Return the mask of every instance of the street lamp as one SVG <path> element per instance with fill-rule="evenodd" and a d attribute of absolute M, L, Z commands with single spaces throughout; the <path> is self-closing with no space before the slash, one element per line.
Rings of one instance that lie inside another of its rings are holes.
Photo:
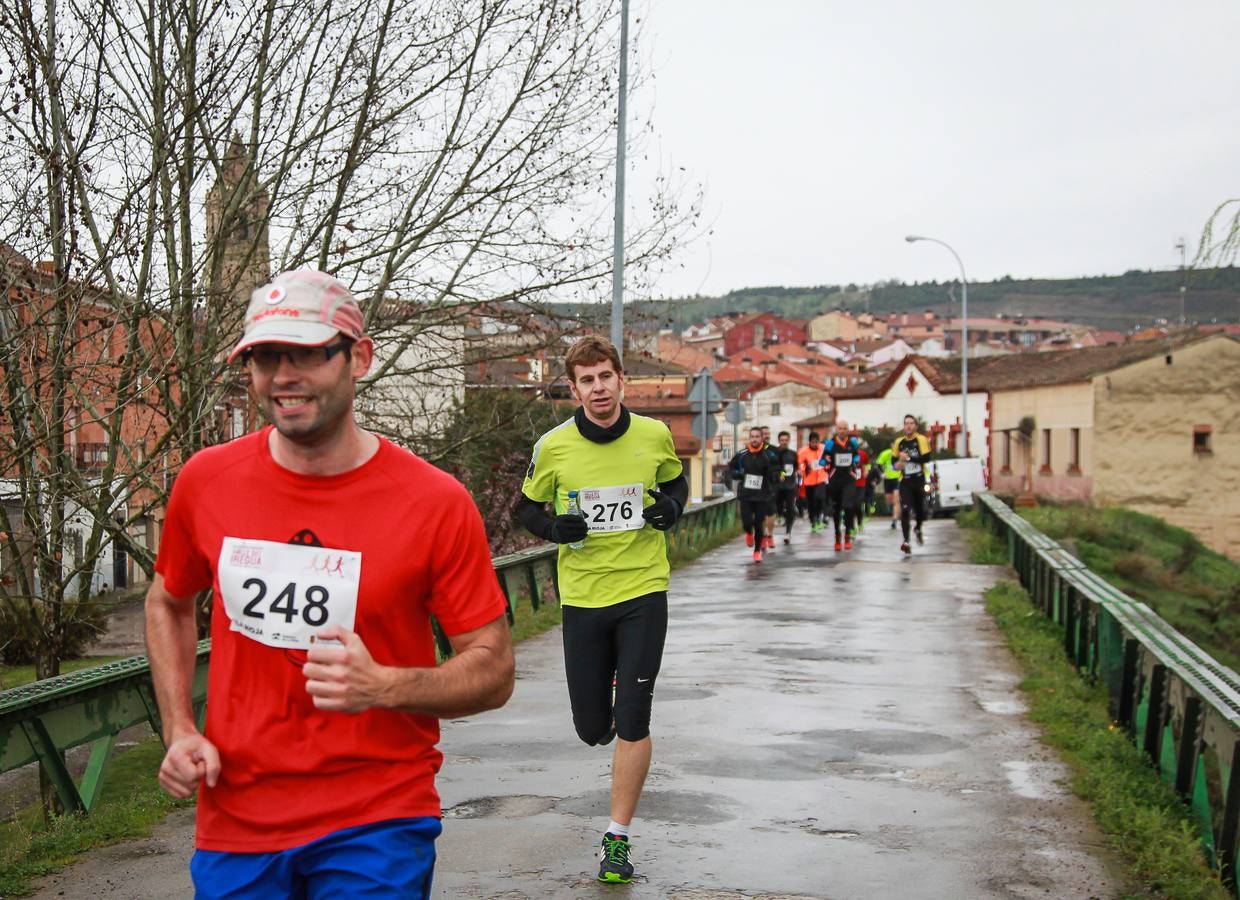
<path fill-rule="evenodd" d="M 968 456 L 968 343 L 967 316 L 967 279 L 962 259 L 949 244 L 936 238 L 917 235 L 909 235 L 904 239 L 910 243 L 926 241 L 938 244 L 946 248 L 952 254 L 959 266 L 962 286 L 961 305 L 961 332 L 962 354 L 961 387 L 962 393 L 962 456 Z"/>
<path fill-rule="evenodd" d="M 626 132 L 628 29 L 629 0 L 621 0 L 621 37 L 619 67 L 616 170 L 613 257 L 612 302 L 610 322 L 611 340 L 623 360 L 624 353 L 623 328 L 624 239 Z"/>
<path fill-rule="evenodd" d="M 1180 299 L 1179 318 L 1179 323 L 1182 327 L 1186 324 L 1185 309 L 1186 279 L 1186 270 L 1185 255 L 1186 247 L 1184 239 L 1181 237 L 1175 246 L 1180 252 L 1181 259 L 1180 266 L 1180 276 L 1179 295 Z"/>

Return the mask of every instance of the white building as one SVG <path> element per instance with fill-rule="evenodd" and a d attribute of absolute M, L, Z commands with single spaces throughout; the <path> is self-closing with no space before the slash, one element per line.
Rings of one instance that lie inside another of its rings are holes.
<path fill-rule="evenodd" d="M 439 324 L 419 331 L 414 335 L 396 330 L 386 331 L 375 338 L 375 360 L 367 377 L 359 388 L 358 412 L 361 422 L 416 448 L 423 436 L 443 430 L 465 393 L 464 331 L 460 325 Z"/>
<path fill-rule="evenodd" d="M 734 427 L 721 417 L 719 434 L 722 440 L 721 461 L 730 459 L 734 447 L 741 447 L 747 442 L 749 429 L 755 425 L 770 427 L 773 445 L 780 431 L 787 431 L 792 435 L 790 447 L 797 448 L 797 430 L 792 423 L 830 410 L 833 404 L 830 394 L 826 389 L 791 380 L 748 392 L 736 402 L 741 404 L 744 414 L 742 422 Z"/>
<path fill-rule="evenodd" d="M 832 392 L 836 405 L 836 417 L 860 428 L 901 428 L 905 414 L 916 415 L 924 424 L 935 449 L 954 448 L 959 452 L 958 439 L 963 408 L 959 372 L 960 360 L 929 360 L 917 355 L 904 358 L 887 376 L 862 383 L 847 389 Z M 969 392 L 968 404 L 969 451 L 972 456 L 987 456 L 988 436 L 989 394 L 981 390 Z"/>
<path fill-rule="evenodd" d="M 90 594 L 127 586 L 134 580 L 145 581 L 145 573 L 133 564 L 121 543 L 110 540 L 105 533 L 102 538 L 88 578 Z M 92 512 L 67 497 L 63 502 L 65 541 L 60 566 L 62 578 L 67 577 L 84 564 L 94 524 Z M 28 538 L 23 539 L 19 533 L 17 540 L 23 558 L 19 561 L 9 546 L 0 555 L 0 578 L 5 579 L 5 584 L 16 584 L 11 568 L 22 564 L 28 568 L 36 596 L 42 596 L 38 567 L 32 565 L 33 551 Z M 33 501 L 23 497 L 37 490 L 34 484 L 23 485 L 14 479 L 2 479 L 0 483 L 0 498 L 11 523 L 22 522 L 25 504 Z M 66 598 L 77 598 L 82 583 L 79 577 L 68 580 L 65 591 Z M 145 520 L 130 529 L 130 538 L 143 543 L 146 539 Z M 127 514 L 124 499 L 113 504 L 113 515 L 122 518 Z M 43 508 L 45 534 L 50 532 L 50 509 Z M 93 479 L 88 483 L 98 485 L 98 479 Z"/>
<path fill-rule="evenodd" d="M 914 353 L 914 349 L 902 339 L 898 338 L 888 343 L 874 349 L 866 354 L 870 367 L 875 367 L 893 362 L 897 362 Z"/>

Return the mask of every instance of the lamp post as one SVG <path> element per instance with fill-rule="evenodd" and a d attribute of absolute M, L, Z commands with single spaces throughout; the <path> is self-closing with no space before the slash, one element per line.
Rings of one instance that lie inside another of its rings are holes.
<path fill-rule="evenodd" d="M 944 247 L 953 255 L 960 269 L 962 289 L 961 302 L 961 323 L 962 365 L 961 374 L 962 408 L 961 424 L 962 428 L 962 456 L 968 456 L 968 343 L 967 316 L 967 278 L 962 260 L 955 250 L 947 243 L 936 238 L 917 235 L 909 235 L 904 239 L 910 243 L 926 241 L 938 244 Z"/>
<path fill-rule="evenodd" d="M 624 348 L 623 337 L 624 229 L 627 83 L 628 25 L 629 0 L 622 0 L 621 11 L 621 41 L 619 67 L 618 112 L 614 229 L 612 301 L 610 324 L 611 340 L 623 360 Z"/>
<path fill-rule="evenodd" d="M 1179 296 L 1180 300 L 1179 315 L 1179 323 L 1182 327 L 1186 324 L 1185 309 L 1186 279 L 1186 264 L 1185 259 L 1186 245 L 1184 239 L 1181 237 L 1175 246 L 1180 252 L 1181 259 L 1180 264 L 1180 275 Z"/>

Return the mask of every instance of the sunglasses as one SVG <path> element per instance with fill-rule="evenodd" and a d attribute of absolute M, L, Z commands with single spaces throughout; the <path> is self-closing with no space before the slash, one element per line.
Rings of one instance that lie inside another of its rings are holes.
<path fill-rule="evenodd" d="M 346 352 L 346 357 L 352 342 L 347 340 L 341 340 L 332 344 L 316 346 L 294 346 L 282 349 L 270 346 L 260 346 L 248 349 L 242 353 L 243 364 L 252 364 L 255 369 L 264 373 L 271 373 L 277 371 L 281 358 L 287 358 L 291 366 L 297 371 L 309 371 L 325 364 L 337 353 L 342 351 Z"/>

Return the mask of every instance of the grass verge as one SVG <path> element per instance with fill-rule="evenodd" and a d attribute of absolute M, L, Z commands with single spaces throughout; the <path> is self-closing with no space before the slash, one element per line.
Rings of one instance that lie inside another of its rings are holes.
<path fill-rule="evenodd" d="M 1152 516 L 1121 508 L 1099 508 L 1072 504 L 1019 510 L 1022 515 L 1042 532 L 1060 543 L 1102 578 L 1153 609 L 1158 615 L 1224 665 L 1240 670 L 1240 565 L 1203 545 L 1192 533 Z"/>
<path fill-rule="evenodd" d="M 47 825 L 37 804 L 24 809 L 12 822 L 0 822 L 0 899 L 30 894 L 35 880 L 55 872 L 93 848 L 149 836 L 156 825 L 175 809 L 193 806 L 194 800 L 174 801 L 159 788 L 155 776 L 163 755 L 163 745 L 155 736 L 111 758 L 98 808 L 88 817 L 64 816 Z M 515 644 L 544 632 L 561 623 L 559 602 L 543 602 L 536 611 L 523 591 L 514 597 L 513 639 Z M 738 525 L 693 547 L 679 546 L 670 554 L 673 570 L 733 538 L 740 532 Z M 0 688 L 13 688 L 33 680 L 33 667 L 0 667 Z M 112 661 L 113 657 L 97 657 L 63 662 L 62 673 Z"/>
<path fill-rule="evenodd" d="M 1020 685 L 1030 704 L 1029 718 L 1041 727 L 1045 744 L 1055 748 L 1072 771 L 1072 790 L 1091 804 L 1096 820 L 1144 890 L 1172 900 L 1223 900 L 1231 897 L 1203 856 L 1200 836 L 1186 806 L 1159 778 L 1128 734 L 1110 720 L 1105 686 L 1085 682 L 1065 657 L 1058 627 L 1043 617 L 1020 586 L 1004 580 L 986 592 L 987 609 L 1005 635 L 1006 641 L 1026 676 Z"/>
<path fill-rule="evenodd" d="M 986 527 L 979 513 L 972 507 L 958 511 L 955 517 L 957 525 L 965 529 L 970 549 L 970 561 L 975 564 L 990 565 L 1008 565 L 1009 561 L 1006 546 L 997 536 Z"/>
<path fill-rule="evenodd" d="M 45 824 L 38 803 L 26 808 L 13 820 L 0 825 L 0 897 L 23 896 L 31 892 L 34 880 L 59 870 L 80 855 L 96 847 L 149 836 L 154 826 L 175 809 L 192 805 L 194 800 L 175 801 L 161 790 L 154 777 L 163 755 L 163 745 L 155 736 L 112 758 L 98 808 L 88 817 L 64 816 Z"/>

